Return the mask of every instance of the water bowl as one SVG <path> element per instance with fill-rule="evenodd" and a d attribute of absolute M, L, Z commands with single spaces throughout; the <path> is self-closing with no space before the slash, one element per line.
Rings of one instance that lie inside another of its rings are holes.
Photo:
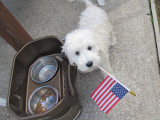
<path fill-rule="evenodd" d="M 57 60 L 55 58 L 47 56 L 39 58 L 32 66 L 31 69 L 31 78 L 34 82 L 41 83 L 49 81 L 55 74 L 57 70 L 58 66 Z"/>

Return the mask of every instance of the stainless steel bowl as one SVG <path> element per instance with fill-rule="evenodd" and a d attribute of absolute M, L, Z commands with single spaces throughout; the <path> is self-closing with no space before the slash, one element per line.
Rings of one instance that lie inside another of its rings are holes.
<path fill-rule="evenodd" d="M 43 57 L 42 57 L 35 62 L 32 66 L 31 71 L 31 79 L 36 82 L 39 83 L 47 82 L 49 80 L 54 76 L 57 70 L 58 66 L 57 60 L 55 58 L 47 56 Z"/>
<path fill-rule="evenodd" d="M 56 90 L 57 89 L 51 86 L 43 86 L 39 88 L 34 91 L 31 95 L 29 99 L 28 105 L 28 109 L 31 114 L 37 114 L 42 113 L 47 111 L 53 107 L 58 103 L 58 91 Z"/>

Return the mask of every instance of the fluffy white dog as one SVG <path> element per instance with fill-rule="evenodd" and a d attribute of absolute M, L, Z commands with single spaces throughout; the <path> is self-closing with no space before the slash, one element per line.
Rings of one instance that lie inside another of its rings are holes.
<path fill-rule="evenodd" d="M 109 20 L 105 11 L 91 3 L 89 0 L 81 0 L 86 3 L 86 8 L 81 14 L 78 28 L 67 34 L 65 40 L 64 46 L 62 47 L 62 51 L 68 58 L 71 65 L 76 65 L 80 71 L 85 72 L 90 72 L 97 68 L 100 66 L 106 70 L 113 75 L 113 71 L 110 65 L 109 58 L 109 47 L 112 46 L 116 44 L 116 38 L 111 24 L 110 24 Z M 106 77 L 106 76 L 107 75 L 102 72 L 103 76 Z"/>

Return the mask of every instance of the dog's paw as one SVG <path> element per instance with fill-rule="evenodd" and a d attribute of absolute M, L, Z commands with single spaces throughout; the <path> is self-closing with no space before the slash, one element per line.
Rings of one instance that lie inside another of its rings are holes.
<path fill-rule="evenodd" d="M 112 31 L 110 43 L 110 46 L 112 46 L 116 45 L 117 41 L 117 39 L 114 31 Z"/>
<path fill-rule="evenodd" d="M 116 45 L 117 41 L 117 38 L 114 36 L 113 35 L 111 42 L 110 41 L 110 46 L 112 46 Z"/>
<path fill-rule="evenodd" d="M 105 5 L 105 0 L 97 0 L 100 6 L 101 4 L 101 6 Z"/>

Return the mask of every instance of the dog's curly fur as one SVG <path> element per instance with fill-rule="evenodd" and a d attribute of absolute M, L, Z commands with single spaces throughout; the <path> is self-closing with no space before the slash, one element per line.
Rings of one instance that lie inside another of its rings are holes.
<path fill-rule="evenodd" d="M 108 17 L 104 10 L 96 6 L 88 0 L 81 0 L 86 3 L 86 8 L 81 14 L 78 28 L 67 34 L 65 40 L 64 46 L 62 48 L 62 52 L 64 52 L 68 58 L 71 65 L 77 65 L 78 69 L 83 72 L 89 72 L 97 68 L 100 66 L 108 71 L 108 72 L 113 73 L 109 60 L 109 47 L 115 45 L 116 43 L 116 39 L 112 26 L 109 21 Z M 103 76 L 106 77 L 106 76 L 107 75 L 102 72 Z"/>

